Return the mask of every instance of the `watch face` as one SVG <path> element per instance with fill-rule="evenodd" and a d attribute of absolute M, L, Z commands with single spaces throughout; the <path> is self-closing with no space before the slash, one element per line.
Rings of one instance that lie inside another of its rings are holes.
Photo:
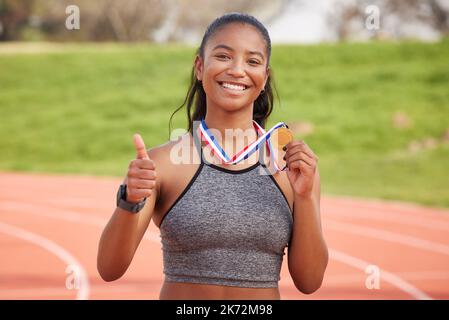
<path fill-rule="evenodd" d="M 119 189 L 117 193 L 116 201 L 117 203 L 117 207 L 119 204 L 119 202 L 122 198 L 123 200 L 124 190 L 126 191 L 126 186 L 122 185 L 121 186 L 120 184 Z"/>
<path fill-rule="evenodd" d="M 126 201 L 126 184 L 121 184 L 117 193 L 117 207 L 119 207 L 130 212 L 135 213 L 139 212 L 144 206 L 146 201 L 146 198 L 140 202 L 138 203 L 131 203 Z"/>
<path fill-rule="evenodd" d="M 145 203 L 146 202 L 141 202 L 136 206 L 136 210 L 139 211 L 142 209 Z"/>

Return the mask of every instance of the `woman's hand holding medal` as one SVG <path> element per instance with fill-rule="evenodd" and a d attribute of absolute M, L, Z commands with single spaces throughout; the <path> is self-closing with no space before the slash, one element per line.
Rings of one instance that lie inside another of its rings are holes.
<path fill-rule="evenodd" d="M 286 151 L 285 155 L 283 159 L 287 168 L 287 175 L 294 192 L 296 196 L 303 197 L 310 197 L 312 194 L 313 185 L 314 181 L 318 158 L 308 145 L 303 141 L 293 141 L 293 135 L 289 129 L 283 127 L 278 129 L 277 135 L 278 141 L 278 148 Z"/>
<path fill-rule="evenodd" d="M 203 118 L 199 127 L 200 134 L 211 147 L 224 163 L 232 164 L 237 163 L 245 159 L 268 139 L 272 143 L 267 143 L 270 150 L 270 155 L 275 171 L 282 171 L 286 168 L 288 178 L 296 196 L 306 197 L 311 195 L 313 186 L 318 158 L 304 141 L 294 141 L 292 133 L 284 122 L 280 122 L 273 126 L 270 130 L 266 131 L 253 119 L 253 123 L 260 137 L 256 141 L 244 148 L 233 156 L 228 156 L 220 146 L 209 130 Z M 283 154 L 281 150 L 286 151 L 284 158 L 280 158 L 279 154 Z M 272 147 L 274 145 L 278 150 Z"/>

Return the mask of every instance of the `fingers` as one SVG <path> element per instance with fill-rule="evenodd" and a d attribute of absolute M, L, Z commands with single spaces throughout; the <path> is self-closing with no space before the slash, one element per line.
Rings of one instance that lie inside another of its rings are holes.
<path fill-rule="evenodd" d="M 157 175 L 156 171 L 147 169 L 143 169 L 136 167 L 131 167 L 128 173 L 128 178 L 137 178 L 145 180 L 155 180 L 157 176 Z"/>
<path fill-rule="evenodd" d="M 317 164 L 318 158 L 312 150 L 302 141 L 294 141 L 287 144 L 287 150 L 284 159 L 286 162 L 287 167 L 291 170 L 294 169 L 299 169 L 303 171 L 310 169 L 315 169 Z"/>
<path fill-rule="evenodd" d="M 307 165 L 312 166 L 313 166 L 315 162 L 314 158 L 310 157 L 309 155 L 302 151 L 300 151 L 293 153 L 288 157 L 286 156 L 285 158 L 287 166 L 289 166 L 292 162 L 300 160 L 304 161 Z"/>
<path fill-rule="evenodd" d="M 141 135 L 136 133 L 133 137 L 133 140 L 137 155 L 137 159 L 149 159 L 144 142 L 141 136 L 139 136 Z"/>
<path fill-rule="evenodd" d="M 127 197 L 128 201 L 135 202 L 139 202 L 148 197 L 153 193 L 153 189 L 156 188 L 157 179 L 157 175 L 155 170 L 146 168 L 139 168 L 135 163 L 149 163 L 154 169 L 154 166 L 151 160 L 139 159 L 133 161 L 134 165 L 132 165 L 128 171 L 127 180 Z"/>
<path fill-rule="evenodd" d="M 154 180 L 143 179 L 135 178 L 129 178 L 128 183 L 128 187 L 130 190 L 133 189 L 152 189 L 155 187 L 156 183 L 156 181 Z"/>
<path fill-rule="evenodd" d="M 291 162 L 288 167 L 290 169 L 288 170 L 298 169 L 302 172 L 305 172 L 309 170 L 312 170 L 313 168 L 307 164 L 304 160 L 298 160 Z"/>
<path fill-rule="evenodd" d="M 139 202 L 148 197 L 153 193 L 153 190 L 156 186 L 156 179 L 157 175 L 155 170 L 156 166 L 155 162 L 149 158 L 143 139 L 138 133 L 133 136 L 133 141 L 136 151 L 136 159 L 132 160 L 129 165 L 126 181 L 127 187 L 127 200 L 131 202 Z"/>
<path fill-rule="evenodd" d="M 286 151 L 287 149 L 286 156 L 285 154 L 287 160 L 289 156 L 290 158 L 290 155 L 300 151 L 305 153 L 316 161 L 320 160 L 310 148 L 304 141 L 293 141 L 286 145 Z"/>
<path fill-rule="evenodd" d="M 134 159 L 136 160 L 132 160 L 129 165 L 129 169 L 134 168 L 142 169 L 155 170 L 155 163 L 153 160 L 149 159 Z"/>
<path fill-rule="evenodd" d="M 141 201 L 145 198 L 146 198 L 150 197 L 153 191 L 152 189 L 143 189 L 127 188 L 127 201 L 135 203 L 137 203 Z"/>

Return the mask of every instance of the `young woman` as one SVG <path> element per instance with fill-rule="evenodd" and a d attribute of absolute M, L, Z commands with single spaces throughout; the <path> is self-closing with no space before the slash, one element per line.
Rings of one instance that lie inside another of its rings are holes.
<path fill-rule="evenodd" d="M 264 143 L 244 161 L 232 165 L 220 162 L 195 126 L 202 119 L 209 129 L 215 132 L 215 139 L 227 154 L 234 155 L 241 147 L 257 140 L 261 133 L 257 129 L 257 124 L 264 128 L 273 104 L 270 69 L 271 42 L 266 28 L 252 16 L 233 12 L 218 18 L 208 27 L 196 56 L 192 73 L 192 82 L 186 98 L 189 129 L 180 139 L 146 150 L 141 136 L 136 135 L 134 140 L 138 157 L 130 163 L 127 175 L 118 193 L 117 208 L 102 234 L 98 254 L 98 271 L 105 281 L 117 280 L 125 273 L 151 220 L 160 228 L 162 243 L 165 280 L 160 293 L 160 299 L 280 299 L 278 284 L 285 248 L 288 247 L 288 267 L 292 280 L 299 291 L 308 294 L 315 292 L 321 285 L 328 260 L 328 250 L 322 234 L 320 218 L 320 179 L 317 164 L 318 157 L 304 141 L 290 141 L 276 156 L 280 159 L 285 156 L 286 170 L 269 171 L 270 158 Z M 181 145 L 194 151 L 188 161 L 177 161 L 175 152 Z M 228 129 L 233 132 L 230 138 Z"/>

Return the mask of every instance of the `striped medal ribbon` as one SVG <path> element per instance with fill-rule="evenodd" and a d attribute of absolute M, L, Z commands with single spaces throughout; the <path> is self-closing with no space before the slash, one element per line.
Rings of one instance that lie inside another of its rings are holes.
<path fill-rule="evenodd" d="M 201 135 L 201 139 L 206 142 L 206 144 L 210 146 L 214 155 L 216 154 L 225 164 L 236 164 L 241 161 L 246 159 L 253 153 L 258 150 L 261 144 L 265 141 L 268 148 L 268 152 L 271 160 L 277 172 L 278 171 L 282 171 L 286 169 L 286 165 L 282 170 L 278 165 L 275 159 L 274 154 L 273 147 L 271 143 L 270 138 L 272 135 L 273 131 L 283 127 L 288 128 L 288 126 L 283 122 L 279 122 L 266 132 L 257 122 L 253 120 L 253 124 L 258 134 L 259 138 L 255 141 L 242 149 L 233 156 L 229 157 L 226 153 L 221 147 L 215 137 L 211 134 L 209 129 L 206 124 L 204 119 L 202 119 L 199 128 Z"/>

